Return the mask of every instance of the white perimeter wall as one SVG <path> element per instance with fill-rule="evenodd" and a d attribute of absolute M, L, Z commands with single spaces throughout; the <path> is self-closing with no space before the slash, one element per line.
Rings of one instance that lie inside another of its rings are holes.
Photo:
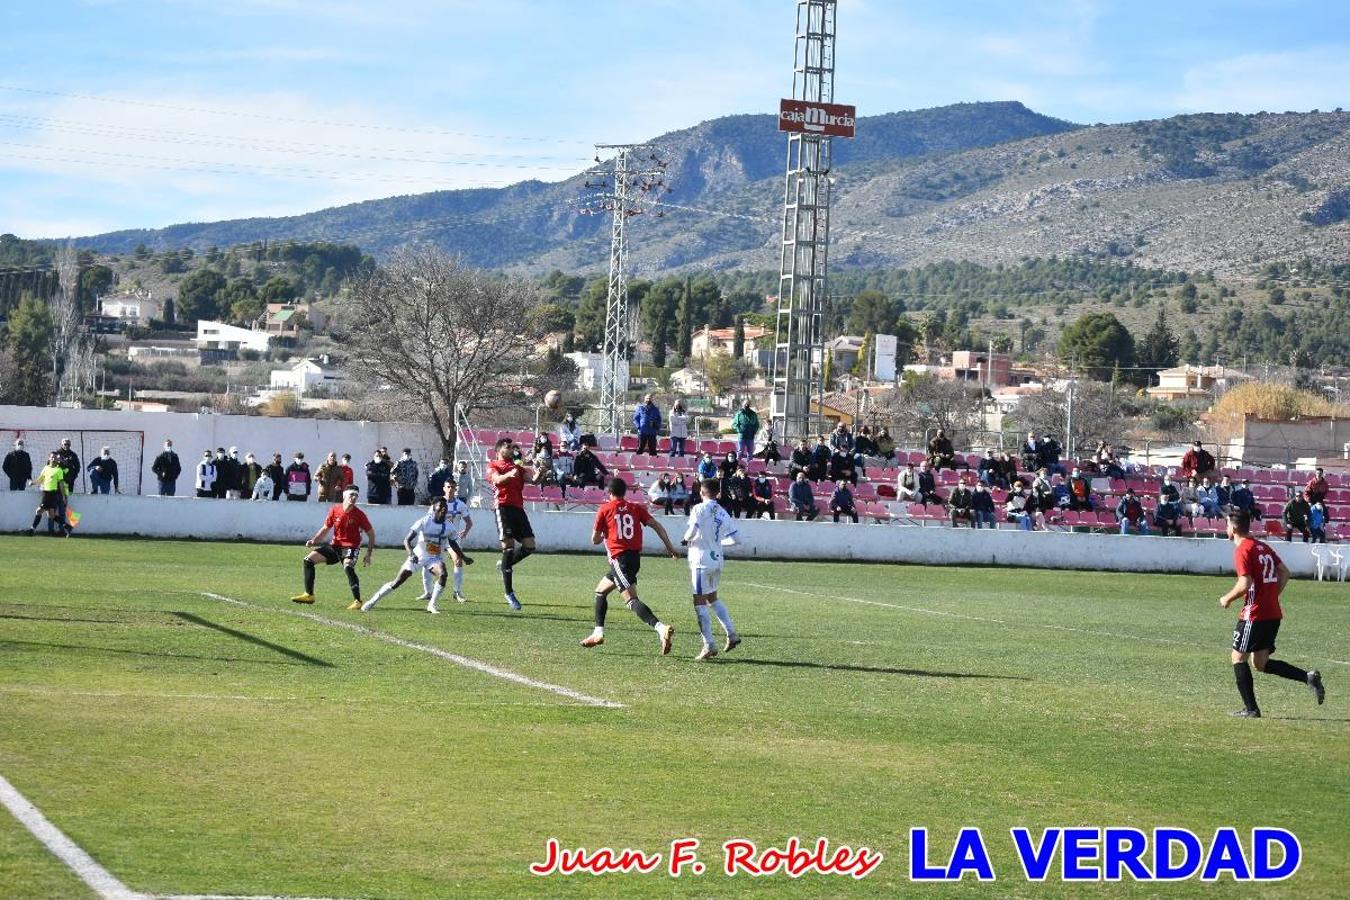
<path fill-rule="evenodd" d="M 1023 566 L 1040 568 L 1211 574 L 1232 574 L 1232 544 L 1219 539 L 988 530 L 741 520 L 744 545 L 731 551 L 732 557 L 826 561 L 859 560 L 944 565 Z M 83 517 L 77 533 L 82 538 L 106 534 L 182 538 L 303 543 L 321 524 L 328 505 L 287 501 L 265 502 L 148 497 L 75 495 L 72 502 Z M 593 512 L 532 511 L 531 520 L 541 550 L 600 553 L 589 541 Z M 366 507 L 381 546 L 398 546 L 412 521 L 424 512 L 420 507 Z M 39 494 L 30 492 L 0 492 L 0 531 L 12 533 L 29 527 Z M 483 550 L 496 546 L 493 511 L 476 510 L 468 550 Z M 1307 546 L 1274 542 L 1295 576 L 1310 576 L 1315 568 Z M 661 517 L 674 541 L 679 539 L 680 517 Z M 659 540 L 648 534 L 648 549 L 659 548 Z M 49 546 L 38 542 L 35 551 Z"/>

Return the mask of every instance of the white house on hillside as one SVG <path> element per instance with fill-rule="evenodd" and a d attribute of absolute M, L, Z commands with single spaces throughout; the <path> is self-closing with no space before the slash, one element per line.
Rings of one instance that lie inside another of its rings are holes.
<path fill-rule="evenodd" d="M 196 344 L 198 350 L 234 353 L 242 349 L 247 349 L 265 353 L 269 348 L 271 335 L 264 331 L 242 328 L 215 321 L 198 321 Z"/>
<path fill-rule="evenodd" d="M 272 370 L 270 374 L 270 390 L 275 391 L 286 391 L 303 397 L 317 387 L 328 389 L 338 385 L 342 380 L 342 374 L 330 366 L 327 356 L 316 359 L 303 359 L 287 369 Z"/>
<path fill-rule="evenodd" d="M 575 386 L 579 391 L 596 391 L 600 390 L 603 375 L 604 355 L 599 353 L 575 352 L 566 354 L 566 358 L 572 361 L 578 369 Z M 621 361 L 618 375 L 618 390 L 623 391 L 629 390 L 629 361 Z"/>

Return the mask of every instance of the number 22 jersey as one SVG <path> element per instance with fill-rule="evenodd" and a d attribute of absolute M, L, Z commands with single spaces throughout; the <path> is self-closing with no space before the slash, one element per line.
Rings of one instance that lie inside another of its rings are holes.
<path fill-rule="evenodd" d="M 1236 573 L 1249 579 L 1249 585 L 1244 604 L 1239 615 L 1239 621 L 1255 621 L 1278 620 L 1282 618 L 1282 611 L 1279 599 L 1280 588 L 1278 571 L 1281 560 L 1274 550 L 1262 541 L 1249 537 L 1237 545 L 1234 556 Z"/>

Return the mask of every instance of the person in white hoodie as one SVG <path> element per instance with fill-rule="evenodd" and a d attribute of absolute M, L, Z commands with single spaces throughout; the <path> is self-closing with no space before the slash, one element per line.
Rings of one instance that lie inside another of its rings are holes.
<path fill-rule="evenodd" d="M 217 471 L 213 453 L 209 449 L 204 452 L 203 458 L 196 468 L 195 488 L 197 498 L 215 498 L 215 486 L 217 478 Z"/>
<path fill-rule="evenodd" d="M 724 561 L 723 548 L 739 544 L 739 533 L 735 521 L 718 500 L 720 485 L 717 479 L 702 480 L 700 487 L 702 501 L 692 510 L 682 544 L 687 547 L 694 607 L 703 639 L 703 648 L 695 659 L 707 660 L 717 655 L 711 620 L 714 613 L 725 629 L 727 637 L 723 652 L 731 651 L 742 642 L 725 605 L 717 596 Z"/>
<path fill-rule="evenodd" d="M 669 457 L 684 457 L 686 453 L 685 447 L 689 432 L 689 416 L 681 400 L 677 400 L 669 413 L 670 445 Z"/>
<path fill-rule="evenodd" d="M 272 501 L 274 484 L 264 467 L 259 474 L 252 491 L 252 499 L 256 501 Z"/>

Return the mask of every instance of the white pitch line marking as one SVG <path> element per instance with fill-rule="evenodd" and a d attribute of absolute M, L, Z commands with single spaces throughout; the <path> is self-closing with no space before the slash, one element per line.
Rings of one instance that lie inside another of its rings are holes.
<path fill-rule="evenodd" d="M 1186 641 L 1110 632 L 1037 622 L 1013 622 L 1006 620 L 890 603 L 846 596 L 818 594 L 772 585 L 753 583 L 743 583 L 748 587 L 774 591 L 815 599 L 830 599 L 937 616 L 1008 626 L 1038 628 L 1152 643 L 1174 645 L 1209 651 L 1213 647 Z M 1333 659 L 1324 660 L 1333 664 L 1350 666 L 1350 662 Z"/>
<path fill-rule="evenodd" d="M 535 680 L 515 672 L 428 645 L 406 640 L 353 623 L 332 619 L 309 612 L 260 605 L 209 592 L 202 592 L 202 596 L 242 607 L 278 613 L 306 619 L 332 627 L 341 628 L 397 646 L 422 652 L 466 668 L 534 689 L 543 690 L 571 699 L 586 705 L 604 708 L 625 708 L 623 703 L 593 696 L 562 686 Z"/>
<path fill-rule="evenodd" d="M 54 855 L 98 895 L 106 900 L 145 900 L 147 895 L 134 892 L 98 863 L 59 829 L 35 806 L 30 802 L 4 777 L 0 775 L 0 801 L 18 821 Z"/>

